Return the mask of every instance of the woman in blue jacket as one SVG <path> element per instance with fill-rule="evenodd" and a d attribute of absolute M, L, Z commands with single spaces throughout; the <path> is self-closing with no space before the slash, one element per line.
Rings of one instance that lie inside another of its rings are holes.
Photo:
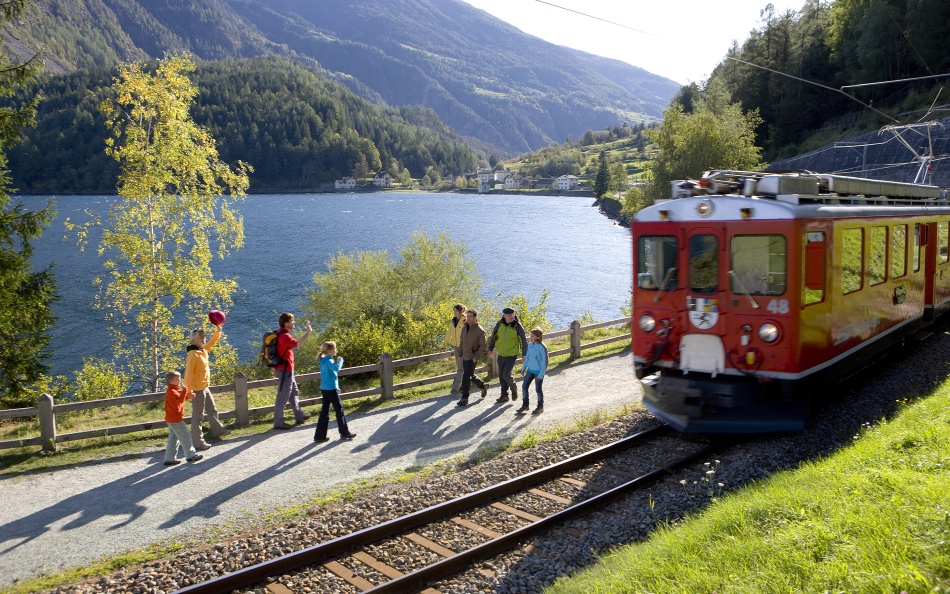
<path fill-rule="evenodd" d="M 344 361 L 342 357 L 337 357 L 337 347 L 335 341 L 327 341 L 322 344 L 320 362 L 321 381 L 320 385 L 323 401 L 316 428 L 314 438 L 314 442 L 326 442 L 330 440 L 327 436 L 329 419 L 329 410 L 331 403 L 334 408 L 341 439 L 349 440 L 355 437 L 356 433 L 351 433 L 348 429 L 341 402 L 338 374 L 343 367 Z"/>
<path fill-rule="evenodd" d="M 548 352 L 546 346 L 542 344 L 543 335 L 540 328 L 532 329 L 528 338 L 529 342 L 521 371 L 524 375 L 522 387 L 523 395 L 522 407 L 517 410 L 516 414 L 526 413 L 529 409 L 529 403 L 528 392 L 530 384 L 534 380 L 538 401 L 537 407 L 532 414 L 539 414 L 543 412 L 543 394 L 542 387 L 543 379 L 548 363 Z"/>

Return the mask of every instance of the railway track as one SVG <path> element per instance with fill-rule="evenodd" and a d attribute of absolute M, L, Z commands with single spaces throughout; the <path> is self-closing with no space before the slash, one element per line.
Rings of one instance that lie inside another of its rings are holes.
<path fill-rule="evenodd" d="M 496 556 L 562 523 L 593 512 L 637 490 L 649 487 L 670 473 L 724 448 L 724 442 L 688 440 L 661 425 L 558 463 L 363 530 L 269 560 L 178 590 L 182 594 L 207 594 L 254 589 L 265 585 L 270 594 L 288 594 L 309 589 L 303 584 L 338 580 L 343 591 L 378 593 L 418 591 L 433 594 L 440 592 L 429 585 L 471 568 L 480 561 Z M 684 443 L 691 444 L 683 454 Z"/>

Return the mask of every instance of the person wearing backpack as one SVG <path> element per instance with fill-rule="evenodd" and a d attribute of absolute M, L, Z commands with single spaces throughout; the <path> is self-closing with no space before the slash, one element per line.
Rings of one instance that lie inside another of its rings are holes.
<path fill-rule="evenodd" d="M 277 338 L 277 355 L 281 361 L 274 368 L 275 375 L 280 379 L 279 386 L 275 402 L 274 417 L 274 429 L 285 430 L 291 427 L 284 422 L 284 410 L 289 402 L 292 407 L 297 425 L 304 423 L 309 417 L 301 408 L 299 402 L 299 393 L 294 373 L 294 349 L 304 344 L 310 336 L 312 329 L 310 322 L 306 322 L 307 330 L 299 340 L 295 339 L 291 333 L 295 326 L 294 314 L 285 311 L 279 318 L 279 334 Z"/>
<path fill-rule="evenodd" d="M 216 344 L 220 338 L 222 329 L 221 325 L 215 325 L 215 332 L 209 341 L 205 342 L 205 331 L 200 328 L 196 329 L 191 333 L 190 344 L 187 348 L 185 374 L 183 380 L 184 385 L 194 393 L 192 404 L 191 433 L 193 445 L 198 450 L 208 450 L 211 446 L 205 442 L 202 432 L 202 425 L 203 417 L 207 417 L 212 438 L 220 438 L 231 432 L 221 424 L 214 399 L 209 389 L 210 381 L 210 371 L 208 359 L 208 353 Z"/>

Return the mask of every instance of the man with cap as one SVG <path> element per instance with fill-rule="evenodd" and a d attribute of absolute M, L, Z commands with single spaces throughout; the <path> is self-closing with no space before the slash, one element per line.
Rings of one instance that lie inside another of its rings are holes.
<path fill-rule="evenodd" d="M 497 350 L 498 371 L 501 384 L 501 396 L 495 401 L 499 403 L 508 401 L 509 390 L 513 401 L 517 399 L 518 391 L 512 373 L 516 360 L 527 351 L 528 345 L 525 331 L 512 308 L 507 307 L 502 310 L 502 317 L 496 324 L 488 341 L 489 357 Z"/>

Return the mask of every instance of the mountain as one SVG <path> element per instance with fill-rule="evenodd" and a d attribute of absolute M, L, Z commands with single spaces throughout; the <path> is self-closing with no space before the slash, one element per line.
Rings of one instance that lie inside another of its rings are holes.
<path fill-rule="evenodd" d="M 513 155 L 623 122 L 657 120 L 680 85 L 631 65 L 544 42 L 460 0 L 49 0 L 35 4 L 28 15 L 2 34 L 6 49 L 21 58 L 42 47 L 49 71 L 64 72 L 162 56 L 164 52 L 186 50 L 206 61 L 276 55 L 289 57 L 343 84 L 365 99 L 398 107 L 416 105 L 432 109 L 453 130 Z"/>

